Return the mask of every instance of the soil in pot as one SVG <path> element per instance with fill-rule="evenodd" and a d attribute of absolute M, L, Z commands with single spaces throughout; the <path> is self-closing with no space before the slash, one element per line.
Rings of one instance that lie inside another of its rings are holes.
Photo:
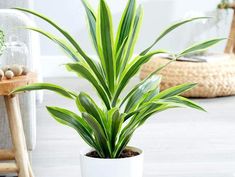
<path fill-rule="evenodd" d="M 123 150 L 119 157 L 120 158 L 127 158 L 136 156 L 140 155 L 140 153 L 135 151 L 133 151 L 129 149 L 124 149 L 126 150 Z M 94 158 L 101 158 L 96 151 L 94 151 L 87 153 L 86 156 Z"/>

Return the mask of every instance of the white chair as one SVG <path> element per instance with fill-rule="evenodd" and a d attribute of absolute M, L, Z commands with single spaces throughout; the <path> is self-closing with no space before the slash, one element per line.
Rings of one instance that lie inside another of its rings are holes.
<path fill-rule="evenodd" d="M 25 58 L 20 58 L 16 61 L 10 60 L 6 62 L 10 64 L 14 64 L 14 63 L 27 65 L 29 67 L 35 72 L 40 73 L 39 62 L 39 38 L 37 34 L 24 29 L 18 27 L 32 26 L 36 26 L 35 25 L 32 20 L 26 15 L 20 12 L 14 10 L 4 9 L 0 9 L 0 27 L 5 33 L 6 40 L 8 40 L 10 36 L 14 35 L 22 42 L 27 45 L 28 51 L 28 56 Z M 24 93 L 20 98 L 20 104 L 23 121 L 27 144 L 28 151 L 30 152 L 34 149 L 36 142 L 36 100 L 35 93 Z M 0 99 L 0 149 L 7 148 L 11 147 L 10 135 L 8 127 L 8 123 L 6 117 L 5 105 L 1 97 Z M 42 99 L 41 94 L 37 94 L 38 101 Z M 0 8 L 2 4 L 0 0 Z M 1 63 L 1 56 L 0 58 L 0 65 Z"/>

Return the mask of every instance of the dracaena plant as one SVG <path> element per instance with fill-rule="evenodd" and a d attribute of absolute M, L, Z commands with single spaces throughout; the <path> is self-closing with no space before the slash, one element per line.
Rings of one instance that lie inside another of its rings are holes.
<path fill-rule="evenodd" d="M 95 149 L 98 154 L 101 158 L 118 158 L 129 142 L 135 130 L 145 123 L 152 115 L 171 108 L 188 107 L 203 110 L 199 105 L 179 95 L 197 86 L 195 83 L 188 83 L 170 88 L 164 91 L 160 92 L 160 87 L 161 77 L 156 75 L 164 66 L 159 68 L 142 81 L 135 86 L 125 95 L 123 92 L 128 83 L 137 73 L 142 65 L 150 60 L 153 55 L 158 54 L 166 53 L 166 50 L 151 50 L 163 37 L 176 28 L 184 24 L 197 20 L 204 19 L 205 17 L 192 18 L 176 23 L 164 30 L 148 48 L 144 50 L 138 55 L 133 57 L 134 48 L 138 37 L 143 15 L 143 10 L 141 5 L 137 6 L 136 0 L 129 0 L 123 13 L 116 35 L 114 35 L 111 12 L 105 0 L 100 0 L 98 10 L 95 12 L 86 0 L 82 0 L 88 20 L 89 31 L 95 51 L 97 52 L 98 60 L 94 59 L 86 53 L 75 39 L 69 33 L 54 22 L 45 16 L 30 10 L 19 8 L 15 9 L 35 15 L 51 25 L 61 33 L 62 37 L 58 37 L 50 33 L 37 28 L 28 27 L 28 29 L 38 32 L 45 36 L 54 42 L 68 54 L 74 61 L 65 65 L 67 70 L 74 73 L 90 82 L 100 98 L 102 104 L 97 104 L 89 94 L 84 92 L 77 93 L 57 85 L 46 83 L 37 83 L 16 89 L 14 93 L 23 91 L 40 90 L 44 89 L 55 92 L 75 102 L 80 113 L 73 112 L 64 108 L 47 106 L 47 109 L 53 118 L 63 124 L 74 128 L 88 145 Z M 187 54 L 204 50 L 223 39 L 212 39 L 192 46 L 175 55 L 176 58 Z"/>

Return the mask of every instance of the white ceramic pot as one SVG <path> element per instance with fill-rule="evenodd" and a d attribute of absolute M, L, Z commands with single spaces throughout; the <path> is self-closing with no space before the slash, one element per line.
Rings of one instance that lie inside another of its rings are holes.
<path fill-rule="evenodd" d="M 140 153 L 140 155 L 133 157 L 128 158 L 112 159 L 106 159 L 92 158 L 85 155 L 93 150 L 89 149 L 88 149 L 81 151 L 80 157 L 81 165 L 81 169 L 82 177 L 142 177 L 143 175 L 143 158 L 144 156 L 143 151 L 137 148 L 131 147 L 127 147 L 127 148 Z"/>

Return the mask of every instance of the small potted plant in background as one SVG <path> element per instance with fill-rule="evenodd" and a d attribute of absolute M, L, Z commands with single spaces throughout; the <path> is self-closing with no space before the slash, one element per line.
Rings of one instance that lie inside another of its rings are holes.
<path fill-rule="evenodd" d="M 3 31 L 0 29 L 0 61 L 1 59 L 1 55 L 3 54 L 4 46 L 5 46 L 4 35 Z M 2 80 L 4 76 L 4 72 L 0 69 L 0 82 Z M 1 60 L 0 62 L 0 67 L 1 65 Z"/>
<path fill-rule="evenodd" d="M 9 43 L 7 44 L 4 39 L 4 33 L 1 29 L 0 31 L 0 80 L 1 82 L 4 78 L 5 77 L 7 79 L 11 79 L 15 76 L 18 76 L 27 75 L 29 71 L 29 69 L 25 66 L 18 64 L 8 65 L 4 65 L 5 62 L 1 61 L 1 56 L 5 50 L 9 47 Z"/>
<path fill-rule="evenodd" d="M 0 28 L 0 56 L 1 56 L 5 45 L 4 36 L 4 34 L 2 30 Z"/>
<path fill-rule="evenodd" d="M 189 107 L 201 110 L 205 110 L 188 99 L 179 95 L 195 87 L 196 83 L 186 83 L 160 92 L 160 87 L 161 77 L 156 75 L 164 66 L 151 73 L 147 78 L 133 87 L 126 95 L 122 96 L 121 95 L 131 78 L 135 76 L 143 64 L 150 60 L 153 55 L 167 52 L 164 50 L 152 50 L 153 46 L 165 36 L 176 28 L 186 23 L 196 20 L 204 19 L 205 17 L 194 18 L 185 20 L 177 23 L 169 27 L 159 35 L 152 45 L 133 58 L 133 53 L 140 29 L 143 14 L 143 10 L 141 6 L 137 6 L 136 0 L 129 0 L 121 18 L 116 36 L 113 32 L 112 16 L 108 6 L 105 0 L 100 0 L 98 11 L 96 13 L 86 1 L 82 0 L 88 19 L 89 30 L 93 44 L 98 56 L 99 60 L 94 60 L 85 52 L 74 38 L 66 31 L 60 27 L 54 22 L 45 16 L 30 10 L 19 8 L 14 8 L 32 14 L 44 20 L 54 27 L 62 34 L 63 38 L 54 35 L 41 29 L 28 27 L 28 29 L 38 32 L 50 39 L 60 46 L 74 61 L 65 65 L 68 71 L 73 72 L 90 82 L 96 91 L 101 100 L 102 104 L 97 104 L 90 95 L 84 92 L 77 93 L 57 85 L 46 83 L 38 83 L 29 85 L 15 90 L 14 93 L 25 91 L 40 90 L 44 89 L 53 91 L 75 102 L 80 114 L 64 108 L 54 107 L 48 106 L 47 109 L 53 118 L 59 122 L 75 129 L 82 138 L 91 148 L 81 152 L 81 169 L 83 177 L 142 177 L 143 151 L 135 147 L 131 147 L 127 146 L 134 132 L 148 120 L 153 114 L 173 108 L 185 107 Z M 224 39 L 213 39 L 192 46 L 175 55 L 175 58 L 195 52 L 204 50 Z"/>

